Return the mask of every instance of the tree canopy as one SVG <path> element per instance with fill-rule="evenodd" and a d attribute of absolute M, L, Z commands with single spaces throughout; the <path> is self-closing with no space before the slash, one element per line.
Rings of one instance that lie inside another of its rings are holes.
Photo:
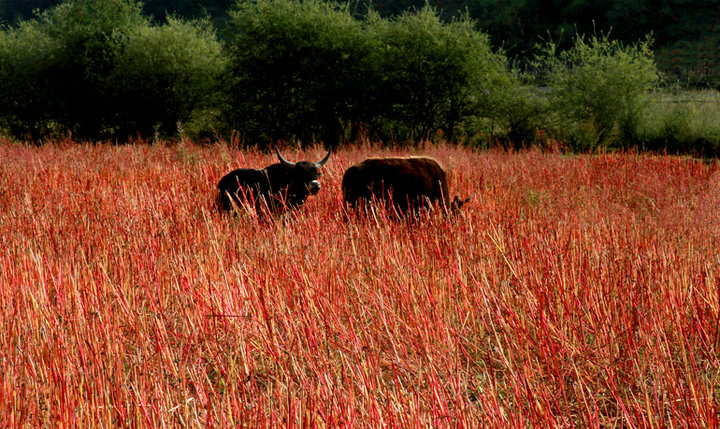
<path fill-rule="evenodd" d="M 536 52 L 537 45 L 551 40 L 562 48 L 571 47 L 575 34 L 596 35 L 610 34 L 613 38 L 625 43 L 633 43 L 652 33 L 656 58 L 661 69 L 693 84 L 717 84 L 720 79 L 720 11 L 716 0 L 680 0 L 671 2 L 658 0 L 511 0 L 434 0 L 351 0 L 346 3 L 351 13 L 364 17 L 371 8 L 381 17 L 396 17 L 408 10 L 421 10 L 426 4 L 438 10 L 441 18 L 447 22 L 465 14 L 474 20 L 478 28 L 489 35 L 492 46 L 503 49 L 509 59 L 523 61 L 532 59 Z M 160 23 L 164 22 L 168 14 L 186 19 L 211 18 L 221 37 L 230 21 L 228 11 L 235 5 L 235 0 L 146 0 L 142 6 L 144 13 Z M 16 24 L 19 20 L 32 18 L 38 13 L 61 2 L 61 0 L 4 0 L 0 5 L 0 23 Z"/>

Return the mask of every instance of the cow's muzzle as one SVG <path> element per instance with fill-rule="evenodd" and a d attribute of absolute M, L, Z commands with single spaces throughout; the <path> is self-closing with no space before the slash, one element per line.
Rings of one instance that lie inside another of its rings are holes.
<path fill-rule="evenodd" d="M 314 195 L 318 193 L 321 187 L 320 182 L 316 180 L 312 180 L 307 186 L 307 188 L 310 194 Z"/>

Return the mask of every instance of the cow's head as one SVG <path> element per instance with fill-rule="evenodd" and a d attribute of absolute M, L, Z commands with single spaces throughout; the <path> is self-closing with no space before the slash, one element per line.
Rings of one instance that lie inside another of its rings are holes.
<path fill-rule="evenodd" d="M 309 195 L 314 195 L 318 193 L 321 187 L 319 180 L 321 175 L 320 170 L 328 160 L 333 150 L 330 148 L 324 158 L 318 162 L 302 161 L 293 163 L 287 160 L 281 155 L 279 150 L 276 145 L 275 150 L 280 163 L 288 169 L 289 184 L 288 185 L 288 198 L 295 201 L 302 202 Z"/>

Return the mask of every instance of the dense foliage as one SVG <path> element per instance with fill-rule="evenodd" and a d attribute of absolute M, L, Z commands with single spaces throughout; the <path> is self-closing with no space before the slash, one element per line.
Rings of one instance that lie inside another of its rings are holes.
<path fill-rule="evenodd" d="M 643 101 L 651 89 L 657 84 L 659 77 L 650 49 L 650 40 L 631 46 L 624 46 L 616 41 L 594 36 L 587 39 L 578 36 L 572 48 L 558 53 L 554 44 L 547 44 L 545 55 L 541 56 L 541 69 L 546 70 L 551 110 L 557 115 L 556 132 L 578 149 L 592 149 L 601 144 L 611 144 L 621 138 L 627 138 L 633 135 Z"/>
<path fill-rule="evenodd" d="M 421 140 L 442 132 L 450 136 L 472 116 L 493 113 L 492 98 L 509 85 L 511 80 L 503 55 L 492 52 L 487 36 L 473 29 L 473 22 L 466 20 L 444 25 L 430 7 L 403 15 L 397 20 L 387 20 L 374 15 L 364 21 L 355 20 L 346 8 L 335 8 L 318 1 L 297 2 L 281 0 L 261 0 L 242 4 L 231 14 L 233 35 L 229 43 L 232 66 L 231 109 L 227 116 L 233 119 L 233 126 L 246 131 L 247 137 L 296 138 L 305 141 L 317 140 L 332 144 L 363 131 L 385 140 Z"/>
<path fill-rule="evenodd" d="M 371 60 L 380 70 L 373 87 L 376 95 L 374 105 L 386 133 L 413 139 L 426 139 L 433 136 L 439 131 L 451 138 L 473 117 L 491 117 L 497 113 L 497 98 L 513 84 L 512 76 L 509 72 L 504 55 L 492 51 L 487 34 L 474 30 L 472 21 L 465 19 L 446 24 L 441 22 L 434 10 L 427 7 L 415 13 L 405 13 L 395 20 L 370 19 L 368 25 L 373 38 L 380 43 Z"/>
<path fill-rule="evenodd" d="M 207 22 L 190 22 L 170 18 L 165 26 L 152 26 L 148 25 L 136 27 L 129 35 L 127 42 L 118 58 L 111 75 L 112 86 L 118 90 L 117 121 L 121 136 L 137 133 L 146 136 L 154 132 L 164 135 L 172 135 L 178 131 L 178 127 L 186 127 L 190 131 L 200 132 L 208 125 L 203 121 L 212 120 L 218 114 L 223 98 L 221 92 L 227 62 L 221 46 Z"/>
<path fill-rule="evenodd" d="M 231 13 L 232 36 L 228 42 L 231 71 L 229 89 L 231 108 L 227 114 L 234 128 L 242 129 L 249 141 L 257 143 L 260 136 L 273 139 L 294 137 L 306 142 L 315 139 L 332 144 L 341 139 L 344 132 L 343 123 L 353 124 L 362 121 L 363 112 L 369 110 L 364 85 L 374 80 L 368 59 L 372 48 L 360 22 L 351 17 L 347 9 L 337 8 L 316 0 L 301 2 L 282 0 L 259 0 L 254 2 L 241 2 Z"/>
<path fill-rule="evenodd" d="M 146 22 L 138 5 L 120 0 L 114 0 L 103 2 L 83 0 L 78 0 L 64 3 L 46 12 L 33 24 L 39 33 L 53 41 L 55 49 L 37 53 L 48 57 L 48 67 L 41 71 L 39 85 L 29 84 L 29 90 L 42 92 L 46 105 L 38 107 L 47 109 L 47 117 L 80 138 L 97 138 L 105 128 L 112 126 L 112 117 L 115 113 L 117 88 L 108 81 L 131 31 Z"/>
<path fill-rule="evenodd" d="M 127 139 L 134 136 L 155 137 L 183 135 L 226 138 L 236 131 L 245 145 L 263 145 L 279 139 L 332 145 L 364 135 L 385 142 L 414 142 L 442 137 L 477 144 L 543 145 L 556 140 L 573 150 L 634 146 L 714 155 L 720 147 L 720 132 L 714 124 L 699 137 L 679 131 L 673 115 L 650 131 L 644 97 L 660 80 L 649 36 L 629 44 L 605 35 L 576 36 L 569 45 L 553 38 L 539 46 L 532 67 L 522 67 L 491 46 L 491 38 L 468 15 L 446 22 L 442 11 L 428 6 L 388 18 L 375 10 L 359 16 L 358 7 L 321 1 L 275 0 L 236 1 L 227 16 L 222 38 L 218 37 L 212 21 L 170 17 L 161 23 L 144 14 L 140 4 L 130 0 L 68 0 L 36 17 L 0 31 L 0 131 L 22 139 L 41 141 L 49 136 L 69 134 L 79 139 Z"/>
<path fill-rule="evenodd" d="M 574 34 L 611 34 L 614 39 L 630 44 L 652 33 L 656 41 L 654 48 L 660 68 L 672 78 L 686 84 L 718 87 L 720 83 L 720 14 L 716 0 L 682 1 L 642 0 L 633 1 L 619 0 L 555 0 L 550 2 L 534 0 L 443 0 L 428 2 L 438 10 L 443 20 L 450 21 L 466 13 L 474 20 L 478 28 L 490 35 L 494 48 L 502 47 L 513 60 L 531 60 L 535 53 L 537 45 L 550 38 L 556 40 L 562 50 L 571 47 Z M 169 12 L 184 18 L 199 18 L 210 17 L 222 32 L 228 21 L 226 12 L 236 2 L 232 0 L 146 0 L 143 4 L 144 12 L 161 23 Z M 363 18 L 372 9 L 384 18 L 398 16 L 410 10 L 418 10 L 428 4 L 427 0 L 352 0 L 347 3 L 355 16 Z M 3 0 L 0 4 L 0 21 L 15 22 L 19 19 L 32 19 L 34 10 L 43 10 L 58 3 L 62 0 Z"/>
<path fill-rule="evenodd" d="M 212 31 L 201 24 L 190 24 L 171 19 L 165 26 L 152 26 L 136 3 L 122 0 L 99 1 L 93 0 L 71 0 L 45 12 L 37 19 L 0 33 L 0 96 L 4 101 L 0 111 L 0 122 L 14 135 L 21 138 L 37 139 L 53 132 L 69 133 L 81 139 L 123 138 L 140 133 L 148 136 L 155 126 L 166 132 L 174 130 L 178 122 L 188 121 L 195 110 L 209 105 L 224 70 L 221 48 Z"/>

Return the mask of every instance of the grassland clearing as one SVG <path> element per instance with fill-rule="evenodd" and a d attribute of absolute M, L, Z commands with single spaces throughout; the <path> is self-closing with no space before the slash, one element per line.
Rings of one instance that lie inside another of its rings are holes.
<path fill-rule="evenodd" d="M 443 145 L 407 151 L 361 146 L 337 150 L 324 168 L 321 190 L 299 210 L 271 224 L 249 213 L 235 217 L 219 215 L 213 208 L 217 179 L 239 166 L 259 167 L 274 161 L 271 154 L 189 144 L 83 145 L 68 142 L 32 147 L 3 142 L 0 151 L 0 291 L 1 420 L 13 426 L 251 427 L 264 426 L 585 427 L 718 426 L 720 262 L 720 167 L 687 158 L 630 154 L 570 155 L 537 151 L 476 151 Z M 473 198 L 457 216 L 432 215 L 413 223 L 393 222 L 382 216 L 363 220 L 344 216 L 340 186 L 344 169 L 366 157 L 423 153 L 437 158 L 450 173 L 450 190 Z M 285 155 L 294 159 L 319 159 L 325 152 L 319 147 Z"/>

